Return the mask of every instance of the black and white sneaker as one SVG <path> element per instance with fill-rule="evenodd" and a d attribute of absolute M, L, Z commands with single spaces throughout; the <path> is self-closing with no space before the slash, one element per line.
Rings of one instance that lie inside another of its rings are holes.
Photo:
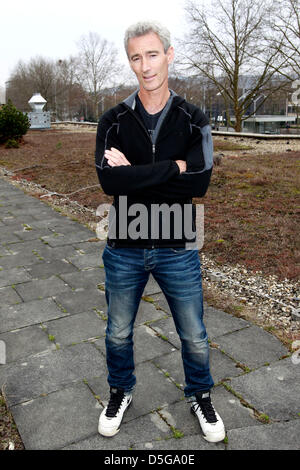
<path fill-rule="evenodd" d="M 225 437 L 225 428 L 222 419 L 216 411 L 211 402 L 210 391 L 205 392 L 197 392 L 195 395 L 196 401 L 192 401 L 191 410 L 192 414 L 198 417 L 199 423 L 203 433 L 206 440 L 210 442 L 217 442 L 222 441 Z"/>
<path fill-rule="evenodd" d="M 125 394 L 124 389 L 110 388 L 110 399 L 108 405 L 104 409 L 101 414 L 99 419 L 98 432 L 102 435 L 107 437 L 111 437 L 118 433 L 120 428 L 124 413 L 129 406 L 132 400 L 132 394 Z"/>

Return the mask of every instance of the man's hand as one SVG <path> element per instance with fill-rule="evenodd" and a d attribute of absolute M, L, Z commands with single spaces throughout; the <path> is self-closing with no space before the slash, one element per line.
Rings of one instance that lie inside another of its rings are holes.
<path fill-rule="evenodd" d="M 176 160 L 175 163 L 177 163 L 178 167 L 179 167 L 180 173 L 185 172 L 186 172 L 186 161 L 178 160 Z"/>
<path fill-rule="evenodd" d="M 116 149 L 112 147 L 111 150 L 105 150 L 105 157 L 108 161 L 108 164 L 113 167 L 117 166 L 126 165 L 131 165 L 129 161 L 128 161 L 123 153 Z"/>

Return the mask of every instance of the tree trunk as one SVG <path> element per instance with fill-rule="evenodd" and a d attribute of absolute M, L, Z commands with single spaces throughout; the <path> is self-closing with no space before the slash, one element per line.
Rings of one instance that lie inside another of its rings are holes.
<path fill-rule="evenodd" d="M 235 116 L 236 120 L 235 118 L 235 123 L 234 128 L 236 132 L 241 132 L 242 128 L 242 118 L 240 114 L 238 113 L 237 112 Z"/>

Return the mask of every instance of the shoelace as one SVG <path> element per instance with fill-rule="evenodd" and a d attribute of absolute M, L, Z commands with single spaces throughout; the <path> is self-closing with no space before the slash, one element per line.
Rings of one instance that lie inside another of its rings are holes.
<path fill-rule="evenodd" d="M 205 418 L 209 423 L 213 423 L 217 422 L 217 418 L 212 404 L 210 399 L 203 399 L 201 400 L 197 400 L 197 402 L 193 407 L 195 412 L 200 408 Z"/>
<path fill-rule="evenodd" d="M 118 412 L 119 409 L 125 396 L 123 390 L 117 390 L 116 392 L 112 392 L 110 398 L 107 409 L 106 414 L 107 417 L 115 417 Z"/>

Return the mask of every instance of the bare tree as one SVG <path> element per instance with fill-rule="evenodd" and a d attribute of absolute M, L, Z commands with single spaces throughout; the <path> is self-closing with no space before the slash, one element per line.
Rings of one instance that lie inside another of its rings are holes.
<path fill-rule="evenodd" d="M 278 70 L 286 65 L 287 59 L 279 54 L 282 41 L 277 42 L 275 46 L 270 27 L 270 20 L 274 12 L 272 0 L 213 0 L 205 2 L 205 8 L 196 0 L 190 0 L 186 5 L 187 18 L 190 26 L 189 32 L 182 43 L 183 53 L 180 60 L 191 72 L 196 72 L 212 82 L 215 86 L 219 95 L 223 97 L 228 122 L 238 133 L 241 129 L 242 123 L 249 115 L 245 117 L 245 112 L 256 99 L 256 110 L 275 91 L 284 85 L 283 80 L 277 79 Z M 230 119 L 230 110 L 233 110 L 234 122 Z M 269 47 L 272 42 L 273 48 Z"/>
<path fill-rule="evenodd" d="M 99 118 L 99 105 L 104 99 L 103 91 L 105 87 L 114 85 L 121 71 L 121 67 L 118 62 L 118 51 L 113 45 L 113 44 L 102 38 L 96 32 L 91 32 L 87 35 L 82 36 L 78 45 L 80 51 L 79 56 L 79 77 L 83 85 L 87 90 L 93 103 L 94 113 L 95 120 Z"/>
<path fill-rule="evenodd" d="M 300 79 L 300 0 L 276 0 L 278 14 L 274 20 L 272 25 L 273 29 L 277 34 L 276 43 L 280 42 L 281 48 L 280 49 L 282 56 L 286 58 L 289 65 L 289 70 L 283 72 L 287 78 L 291 78 L 293 80 L 296 78 Z M 283 42 L 282 38 L 283 35 Z"/>
<path fill-rule="evenodd" d="M 77 75 L 78 65 L 78 58 L 71 56 L 67 59 L 63 60 L 59 60 L 56 62 L 55 71 L 56 80 L 55 87 L 55 106 L 56 118 L 64 120 L 72 120 L 74 116 L 78 114 L 81 109 L 86 107 L 86 93 L 85 91 L 78 81 Z"/>
<path fill-rule="evenodd" d="M 40 56 L 31 59 L 27 64 L 19 60 L 8 81 L 7 97 L 11 99 L 16 106 L 24 111 L 30 111 L 28 101 L 35 92 L 39 92 L 45 98 L 47 102 L 45 110 L 50 110 L 52 114 L 52 118 L 59 119 L 71 119 L 79 113 L 84 104 L 86 93 L 78 82 L 76 77 L 77 65 L 77 59 L 73 57 L 65 60 L 56 60 L 47 59 Z"/>
<path fill-rule="evenodd" d="M 22 61 L 19 61 L 9 78 L 8 97 L 12 99 L 15 105 L 19 108 L 24 110 L 30 110 L 28 102 L 34 92 L 39 92 L 47 101 L 47 105 L 45 109 L 51 109 L 52 103 L 54 100 L 54 85 L 55 79 L 54 62 L 39 56 L 31 59 L 27 64 Z"/>

